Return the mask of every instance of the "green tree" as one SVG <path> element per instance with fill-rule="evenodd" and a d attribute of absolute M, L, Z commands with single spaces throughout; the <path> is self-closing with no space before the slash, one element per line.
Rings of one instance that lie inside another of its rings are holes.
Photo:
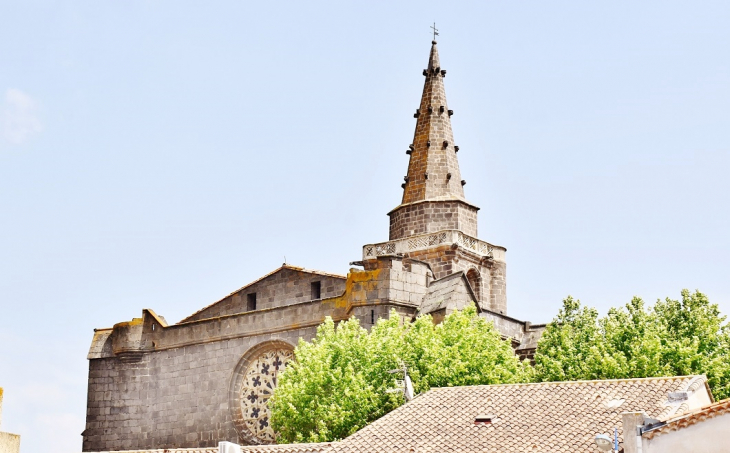
<path fill-rule="evenodd" d="M 406 362 L 416 392 L 423 392 L 434 386 L 446 386 L 522 382 L 531 379 L 532 368 L 516 358 L 509 342 L 502 339 L 491 323 L 479 317 L 473 307 L 447 316 L 442 324 L 434 325 L 430 316 L 419 317 L 414 323 L 403 323 L 394 310 L 389 319 L 380 319 L 370 332 L 362 328 L 354 317 L 337 325 L 329 318 L 320 326 L 312 342 L 300 341 L 295 351 L 296 361 L 289 364 L 279 383 L 271 402 L 273 428 L 279 433 L 279 442 L 317 442 L 343 438 L 404 403 L 403 396 L 386 391 L 395 386 L 394 375 L 387 372 Z"/>
<path fill-rule="evenodd" d="M 536 354 L 536 370 L 538 379 L 555 381 L 585 379 L 590 379 L 594 369 L 599 368 L 593 363 L 596 357 L 601 355 L 601 350 L 595 350 L 602 347 L 601 342 L 597 341 L 599 335 L 597 323 L 598 313 L 595 309 L 582 306 L 579 301 L 569 297 L 563 301 L 563 305 L 554 321 L 548 325 L 538 345 L 539 353 Z"/>
<path fill-rule="evenodd" d="M 714 394 L 718 398 L 730 397 L 730 330 L 716 304 L 711 304 L 705 295 L 697 291 L 693 293 L 683 289 L 681 300 L 666 299 L 657 301 L 653 308 L 648 308 L 640 298 L 635 298 L 623 307 L 610 309 L 605 317 L 599 318 L 595 309 L 581 306 L 580 302 L 568 297 L 555 320 L 549 324 L 539 343 L 535 358 L 535 378 L 540 381 L 628 378 L 698 374 L 706 374 Z"/>
<path fill-rule="evenodd" d="M 453 313 L 445 317 L 442 323 L 434 326 L 430 316 L 420 317 L 405 330 L 405 348 L 399 353 L 412 368 L 412 377 L 416 391 L 425 391 L 432 387 L 440 387 L 523 382 L 529 381 L 532 376 L 532 369 L 527 362 L 521 362 L 516 356 L 509 340 L 504 340 L 491 323 L 478 316 L 474 307 L 470 307 L 462 311 Z"/>
<path fill-rule="evenodd" d="M 721 315 L 717 304 L 712 304 L 705 295 L 697 291 L 693 293 L 683 289 L 681 300 L 672 300 L 668 298 L 664 301 L 658 301 L 654 308 L 658 322 L 665 334 L 662 352 L 664 362 L 671 366 L 672 371 L 678 375 L 697 373 L 703 373 L 707 375 L 711 389 L 716 398 L 721 399 L 730 397 L 730 338 L 730 325 L 724 323 L 726 317 Z"/>

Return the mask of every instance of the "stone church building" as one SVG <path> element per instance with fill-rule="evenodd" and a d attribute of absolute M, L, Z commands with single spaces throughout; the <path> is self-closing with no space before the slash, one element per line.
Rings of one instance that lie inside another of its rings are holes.
<path fill-rule="evenodd" d="M 530 356 L 544 327 L 507 317 L 506 278 L 506 248 L 477 239 L 477 215 L 479 208 L 466 200 L 457 158 L 459 149 L 454 140 L 444 86 L 445 70 L 441 68 L 435 40 L 431 48 L 420 105 L 415 114 L 416 124 L 413 142 L 406 151 L 410 156 L 401 204 L 390 211 L 390 233 L 387 241 L 364 245 L 361 260 L 344 276 L 285 265 L 172 325 L 149 308 L 142 310 L 142 316 L 104 329 L 95 329 L 90 351 L 86 429 L 83 435 L 83 451 L 98 451 L 216 446 L 220 440 L 246 445 L 274 443 L 274 433 L 269 422 L 268 400 L 299 339 L 311 340 L 327 315 L 336 321 L 357 317 L 365 328 L 394 311 L 406 322 L 421 314 L 431 314 L 437 323 L 450 312 L 475 303 L 480 315 L 493 321 L 504 337 L 510 338 L 517 354 Z"/>

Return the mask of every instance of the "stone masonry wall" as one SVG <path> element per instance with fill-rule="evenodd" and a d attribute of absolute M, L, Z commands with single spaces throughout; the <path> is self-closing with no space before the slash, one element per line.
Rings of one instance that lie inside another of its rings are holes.
<path fill-rule="evenodd" d="M 305 271 L 290 267 L 283 267 L 280 271 L 272 275 L 268 276 L 233 293 L 210 306 L 205 308 L 183 320 L 185 322 L 245 312 L 247 311 L 247 294 L 256 293 L 256 309 L 265 309 L 274 307 L 284 304 L 290 304 L 313 300 L 311 293 L 311 282 L 321 282 L 321 295 L 319 299 L 323 299 L 337 296 L 343 293 L 345 286 L 345 277 L 322 273 Z"/>
<path fill-rule="evenodd" d="M 383 257 L 365 262 L 365 275 L 372 273 L 378 277 L 366 282 L 354 284 L 350 299 L 353 306 L 350 315 L 359 318 L 361 326 L 368 329 L 381 317 L 388 319 L 391 312 L 394 308 L 401 319 L 410 320 L 416 313 L 428 288 L 428 284 L 431 274 L 426 265 L 397 257 Z"/>
<path fill-rule="evenodd" d="M 240 443 L 230 405 L 231 378 L 238 363 L 249 349 L 270 341 L 280 340 L 294 346 L 300 338 L 310 340 L 316 333 L 316 328 L 329 314 L 336 322 L 355 315 L 367 329 L 381 317 L 388 317 L 393 308 L 403 320 L 411 318 L 426 290 L 428 268 L 422 264 L 403 265 L 399 259 L 380 259 L 376 268 L 369 270 L 351 269 L 339 295 L 327 299 L 284 304 L 279 306 L 191 321 L 167 326 L 152 310 L 143 310 L 143 317 L 116 324 L 113 329 L 97 329 L 90 352 L 86 430 L 83 434 L 83 451 L 96 451 L 165 448 L 210 447 L 221 441 Z M 306 290 L 310 282 L 299 273 L 282 269 L 257 282 L 268 288 L 265 281 L 293 281 Z"/>
<path fill-rule="evenodd" d="M 494 261 L 490 267 L 488 267 L 488 274 L 490 282 L 489 303 L 492 311 L 503 314 L 507 313 L 506 277 L 506 262 Z"/>
<path fill-rule="evenodd" d="M 462 271 L 467 275 L 471 269 L 477 271 L 481 278 L 478 287 L 472 288 L 482 299 L 478 302 L 485 309 L 505 314 L 507 306 L 506 299 L 506 262 L 493 260 L 486 261 L 461 247 L 454 247 L 449 244 L 424 250 L 409 252 L 408 257 L 429 263 L 436 279 L 440 279 L 458 271 Z M 473 287 L 475 282 L 470 281 Z"/>
<path fill-rule="evenodd" d="M 138 361 L 122 361 L 115 357 L 90 360 L 88 389 L 87 426 L 84 434 L 83 451 L 100 451 L 159 448 L 214 447 L 220 441 L 239 442 L 228 405 L 231 374 L 237 363 L 248 349 L 265 341 L 282 340 L 294 346 L 300 337 L 309 340 L 315 335 L 316 326 L 284 332 L 212 342 L 143 354 Z"/>
<path fill-rule="evenodd" d="M 297 303 L 169 325 L 150 310 L 144 310 L 142 318 L 116 324 L 113 329 L 97 330 L 90 354 L 86 429 L 83 434 L 83 451 L 98 451 L 163 448 L 211 447 L 223 440 L 240 443 L 230 405 L 231 376 L 239 362 L 249 349 L 269 341 L 280 340 L 294 346 L 300 337 L 308 341 L 315 335 L 317 326 L 328 314 L 338 321 L 355 315 L 367 329 L 381 317 L 389 317 L 393 308 L 402 320 L 412 319 L 434 277 L 426 264 L 406 258 L 382 257 L 368 262 L 366 270 L 351 269 L 341 294 L 332 298 Z M 433 262 L 432 266 L 440 275 L 466 269 L 473 257 L 461 248 L 440 247 L 419 258 Z M 285 273 L 306 289 L 310 283 L 297 272 L 289 273 L 284 268 L 261 280 L 277 280 L 277 273 Z M 483 276 L 502 268 L 499 262 L 477 267 Z M 495 282 L 491 276 L 486 281 Z"/>
<path fill-rule="evenodd" d="M 394 240 L 414 235 L 429 233 L 445 230 L 458 230 L 472 237 L 477 237 L 477 208 L 460 201 L 427 201 L 398 207 L 389 213 L 390 219 L 390 229 L 389 240 Z"/>

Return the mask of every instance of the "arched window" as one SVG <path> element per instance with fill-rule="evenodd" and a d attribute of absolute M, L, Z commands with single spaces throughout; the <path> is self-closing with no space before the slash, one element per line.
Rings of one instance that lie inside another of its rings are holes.
<path fill-rule="evenodd" d="M 478 269 L 472 268 L 467 272 L 466 276 L 469 283 L 470 284 L 475 296 L 478 299 L 474 302 L 480 303 L 482 299 L 482 279 Z"/>

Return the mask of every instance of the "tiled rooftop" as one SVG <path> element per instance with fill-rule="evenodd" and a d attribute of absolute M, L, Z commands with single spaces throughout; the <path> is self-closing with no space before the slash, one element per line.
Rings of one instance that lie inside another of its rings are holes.
<path fill-rule="evenodd" d="M 270 445 L 248 446 L 241 446 L 241 453 L 252 453 L 317 453 L 324 452 L 333 444 L 328 442 L 322 443 L 310 443 L 290 444 Z"/>
<path fill-rule="evenodd" d="M 308 443 L 292 444 L 270 445 L 261 445 L 239 446 L 241 453 L 321 453 L 328 449 L 333 443 L 326 442 L 324 443 Z M 157 449 L 147 450 L 130 450 L 115 452 L 102 452 L 105 453 L 219 453 L 219 447 L 198 448 Z"/>
<path fill-rule="evenodd" d="M 644 437 L 649 439 L 672 431 L 676 431 L 703 421 L 725 414 L 730 413 L 730 399 L 727 399 L 673 418 L 666 421 L 666 424 L 643 434 Z"/>
<path fill-rule="evenodd" d="M 621 437 L 621 412 L 642 411 L 652 418 L 664 413 L 669 392 L 687 391 L 689 385 L 704 382 L 705 378 L 689 376 L 659 378 L 474 386 L 432 389 L 345 439 L 332 445 L 326 453 L 347 453 L 386 452 L 390 453 L 455 452 L 465 453 L 474 452 L 591 452 L 595 451 L 594 440 L 596 434 L 613 432 L 614 427 L 618 429 Z M 478 415 L 492 415 L 491 423 L 474 423 Z"/>
<path fill-rule="evenodd" d="M 191 448 L 167 449 L 159 449 L 137 450 L 112 451 L 104 452 L 99 453 L 219 453 L 219 448 L 217 447 Z"/>

